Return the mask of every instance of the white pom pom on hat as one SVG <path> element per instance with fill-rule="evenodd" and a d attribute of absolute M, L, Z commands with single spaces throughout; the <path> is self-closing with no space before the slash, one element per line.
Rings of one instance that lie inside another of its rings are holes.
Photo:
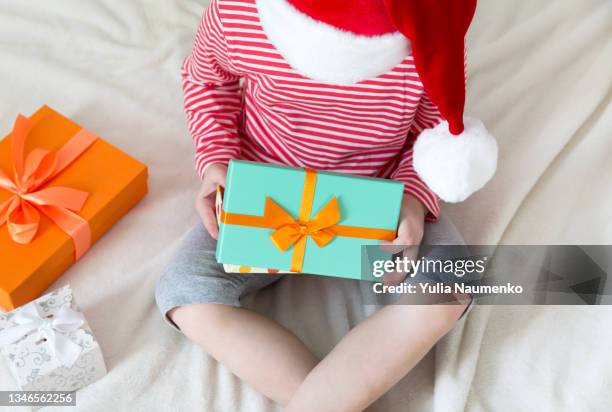
<path fill-rule="evenodd" d="M 465 129 L 460 135 L 456 136 L 448 132 L 448 122 L 444 121 L 432 129 L 427 129 L 422 132 L 414 145 L 413 162 L 415 170 L 432 191 L 445 201 L 450 202 L 461 202 L 485 185 L 494 175 L 497 165 L 498 148 L 495 139 L 489 134 L 480 120 L 469 118 L 464 119 Z"/>

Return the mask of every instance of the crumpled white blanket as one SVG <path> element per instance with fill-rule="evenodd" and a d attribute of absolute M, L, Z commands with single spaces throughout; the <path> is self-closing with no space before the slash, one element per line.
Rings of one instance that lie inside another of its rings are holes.
<path fill-rule="evenodd" d="M 184 233 L 198 220 L 191 203 L 198 184 L 192 165 L 192 144 L 186 130 L 179 84 L 179 65 L 189 49 L 205 0 L 55 0 L 3 0 L 0 4 L 0 130 L 8 133 L 17 112 L 32 113 L 41 103 L 49 104 L 150 165 L 150 194 L 52 287 L 70 283 L 103 349 L 110 371 L 106 378 L 78 392 L 78 411 L 273 411 L 279 408 L 236 378 L 197 347 L 164 325 L 152 299 L 157 277 Z M 499 140 L 501 156 L 497 176 L 486 188 L 466 202 L 445 207 L 470 243 L 612 243 L 612 161 L 612 108 L 610 104 L 612 55 L 612 3 L 607 0 L 519 0 L 513 1 L 481 0 L 468 43 L 470 47 L 468 113 L 482 118 Z M 400 384 L 375 405 L 379 411 L 603 411 L 612 405 L 611 307 L 477 307 Z M 362 306 L 354 283 L 313 277 L 281 282 L 249 299 L 249 305 L 292 328 L 317 354 L 324 355 L 353 326 L 370 312 Z M 0 391 L 16 388 L 5 367 L 0 363 Z"/>

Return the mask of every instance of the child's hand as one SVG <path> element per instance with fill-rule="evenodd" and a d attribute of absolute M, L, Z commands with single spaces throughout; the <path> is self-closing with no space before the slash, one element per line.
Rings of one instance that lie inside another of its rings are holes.
<path fill-rule="evenodd" d="M 404 257 L 413 260 L 417 258 L 419 247 L 423 238 L 425 217 L 427 213 L 426 207 L 412 195 L 404 194 L 401 207 L 399 224 L 396 239 L 390 242 L 383 242 L 380 247 L 385 251 L 391 253 L 396 253 L 403 252 Z M 398 284 L 404 280 L 409 273 L 404 272 L 387 273 L 383 277 L 383 283 L 391 285 Z"/>
<path fill-rule="evenodd" d="M 205 228 L 214 239 L 218 239 L 218 226 L 215 211 L 215 196 L 217 186 L 225 187 L 227 170 L 227 166 L 220 164 L 212 164 L 206 168 L 202 181 L 201 187 L 195 201 L 195 206 L 201 218 Z"/>

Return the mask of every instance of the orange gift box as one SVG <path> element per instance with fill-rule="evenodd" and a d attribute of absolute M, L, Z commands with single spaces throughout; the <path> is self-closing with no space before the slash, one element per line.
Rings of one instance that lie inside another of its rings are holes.
<path fill-rule="evenodd" d="M 147 167 L 90 132 L 45 105 L 28 119 L 22 119 L 31 126 L 25 139 L 23 154 L 16 150 L 10 142 L 16 134 L 17 124 L 14 132 L 0 142 L 0 205 L 7 205 L 10 213 L 11 202 L 22 207 L 11 215 L 0 207 L 0 307 L 11 310 L 38 297 L 92 244 L 135 205 L 147 193 Z M 54 158 L 62 159 L 61 149 L 65 149 L 84 135 L 88 140 L 76 156 L 55 174 L 48 174 L 48 180 L 40 178 L 36 187 L 37 193 L 29 194 L 18 188 L 6 189 L 14 183 L 8 179 L 19 181 L 14 172 L 20 166 L 26 175 L 32 163 L 38 158 L 39 173 L 44 176 Z M 49 199 L 63 207 L 64 220 L 81 222 L 80 228 L 73 233 L 53 214 L 60 208 L 49 202 L 45 203 L 36 197 Z M 31 214 L 40 216 L 37 228 L 32 231 Z M 72 196 L 70 200 L 56 200 L 60 192 Z M 18 167 L 16 159 L 22 157 L 28 159 Z M 45 153 L 53 155 L 40 160 Z M 35 233 L 32 238 L 27 232 Z M 31 220 L 23 220 L 24 215 Z"/>

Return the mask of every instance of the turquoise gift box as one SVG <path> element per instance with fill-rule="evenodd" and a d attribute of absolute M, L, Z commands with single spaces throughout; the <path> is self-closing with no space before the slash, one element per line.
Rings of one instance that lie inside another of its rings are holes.
<path fill-rule="evenodd" d="M 403 183 L 391 180 L 365 177 L 244 161 L 232 160 L 229 164 L 225 189 L 220 213 L 219 236 L 216 252 L 217 261 L 225 264 L 269 268 L 278 270 L 356 279 L 363 279 L 362 261 L 367 262 L 373 258 L 362 256 L 362 246 L 381 244 L 381 239 L 390 240 L 395 238 L 403 192 Z M 388 259 L 390 254 L 380 251 L 379 259 Z"/>

